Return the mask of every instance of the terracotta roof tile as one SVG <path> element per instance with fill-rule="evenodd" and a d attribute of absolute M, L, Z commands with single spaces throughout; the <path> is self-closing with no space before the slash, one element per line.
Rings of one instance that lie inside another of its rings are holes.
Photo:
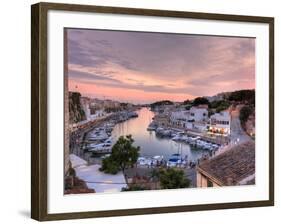
<path fill-rule="evenodd" d="M 211 176 L 218 180 L 225 185 L 238 185 L 240 181 L 251 175 L 255 174 L 255 143 L 252 141 L 250 141 L 245 143 L 238 145 L 227 151 L 209 160 L 202 162 L 199 166 L 199 170 L 202 170 Z"/>

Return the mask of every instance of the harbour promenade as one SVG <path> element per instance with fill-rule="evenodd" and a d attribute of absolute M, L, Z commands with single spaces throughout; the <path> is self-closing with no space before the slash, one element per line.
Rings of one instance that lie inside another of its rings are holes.
<path fill-rule="evenodd" d="M 114 117 L 114 115 L 110 114 L 99 118 L 94 119 L 96 120 L 91 120 L 83 124 L 82 126 L 78 127 L 77 128 L 77 129 L 73 131 L 69 131 L 70 139 L 70 143 L 69 147 L 70 149 L 70 153 L 72 153 L 86 160 L 87 161 L 89 160 L 88 156 L 84 154 L 82 149 L 81 148 L 83 142 L 84 142 L 86 134 L 88 133 L 102 124 L 108 120 Z"/>

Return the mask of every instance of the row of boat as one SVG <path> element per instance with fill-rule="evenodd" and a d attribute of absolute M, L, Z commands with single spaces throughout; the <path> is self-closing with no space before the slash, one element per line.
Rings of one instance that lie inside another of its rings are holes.
<path fill-rule="evenodd" d="M 152 167 L 156 166 L 175 167 L 185 167 L 187 164 L 187 157 L 183 158 L 182 158 L 180 154 L 172 154 L 169 158 L 168 160 L 165 160 L 163 156 L 155 155 L 157 156 L 149 157 L 139 157 L 137 161 L 137 164 L 140 166 L 145 166 Z"/>
<path fill-rule="evenodd" d="M 158 127 L 158 126 L 153 120 L 148 127 L 147 130 L 150 131 L 155 131 L 156 135 L 160 136 L 161 137 L 166 137 L 170 138 L 174 141 L 177 141 L 184 142 L 195 147 L 203 148 L 203 149 L 212 151 L 214 150 L 218 150 L 220 146 L 221 145 L 210 142 L 206 141 L 202 139 L 198 136 L 194 137 L 193 136 L 189 136 L 184 132 L 177 131 L 172 129 L 162 128 L 164 127 Z"/>
<path fill-rule="evenodd" d="M 176 133 L 169 129 L 161 128 L 163 127 L 158 127 L 158 126 L 153 120 L 149 125 L 147 129 L 149 131 L 155 131 L 156 134 L 161 137 L 173 137 L 177 134 Z"/>
<path fill-rule="evenodd" d="M 90 132 L 87 135 L 84 141 L 82 148 L 85 151 L 93 152 L 98 153 L 109 153 L 111 152 L 112 144 L 113 144 L 112 139 L 113 141 L 111 134 L 115 125 L 118 123 L 123 122 L 131 118 L 137 117 L 138 115 L 135 111 L 131 111 L 127 112 L 122 111 L 122 112 L 117 113 L 114 117 L 109 120 L 105 122 L 100 126 L 95 128 Z"/>
<path fill-rule="evenodd" d="M 209 151 L 218 150 L 220 146 L 221 145 L 206 141 L 202 139 L 198 136 L 196 137 L 188 136 L 180 132 L 175 136 L 171 139 L 174 141 L 179 141 L 187 143 L 192 146 L 205 149 L 206 150 L 211 150 Z"/>
<path fill-rule="evenodd" d="M 152 158 L 148 157 L 149 158 L 145 157 L 139 157 L 137 161 L 137 164 L 143 166 L 155 166 L 162 162 L 164 160 L 163 156 L 155 155 L 157 156 L 150 157 Z"/>

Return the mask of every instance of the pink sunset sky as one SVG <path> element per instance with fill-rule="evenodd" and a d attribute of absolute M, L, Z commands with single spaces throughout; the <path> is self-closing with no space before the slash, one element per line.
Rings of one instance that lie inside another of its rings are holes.
<path fill-rule="evenodd" d="M 161 100 L 183 101 L 187 99 L 192 99 L 198 96 L 211 96 L 221 92 L 255 88 L 255 39 L 251 38 L 210 36 L 179 34 L 135 32 L 93 30 L 79 29 L 67 29 L 68 63 L 68 79 L 69 91 L 78 91 L 84 96 L 96 98 L 117 100 L 122 102 L 141 103 L 149 103 Z"/>

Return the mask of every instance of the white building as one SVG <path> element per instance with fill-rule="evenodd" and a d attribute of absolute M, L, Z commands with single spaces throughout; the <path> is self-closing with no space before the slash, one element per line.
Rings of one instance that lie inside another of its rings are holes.
<path fill-rule="evenodd" d="M 185 127 L 188 129 L 193 129 L 193 131 L 202 132 L 206 131 L 207 129 L 207 122 L 201 121 L 197 121 L 199 122 L 188 122 L 188 125 Z"/>
<path fill-rule="evenodd" d="M 185 127 L 185 123 L 186 123 L 189 116 L 189 111 L 185 110 L 181 110 L 179 111 L 175 111 L 171 112 L 170 118 L 170 122 L 172 126 L 181 127 Z"/>
<path fill-rule="evenodd" d="M 229 111 L 222 111 L 222 112 L 211 115 L 209 123 L 209 130 L 210 132 L 222 134 L 229 135 L 231 130 L 230 128 L 231 122 L 231 117 Z"/>
<path fill-rule="evenodd" d="M 178 111 L 175 111 L 171 112 L 171 120 L 176 121 L 188 121 L 189 117 L 190 117 L 190 113 L 189 110 L 182 110 Z"/>
<path fill-rule="evenodd" d="M 196 122 L 203 121 L 207 121 L 208 117 L 208 110 L 206 108 L 192 107 L 191 106 L 190 113 L 190 119 L 188 120 L 194 120 Z"/>
<path fill-rule="evenodd" d="M 207 128 L 206 127 L 205 123 L 207 122 L 208 118 L 208 110 L 205 108 L 193 107 L 189 110 L 185 110 L 177 111 L 172 112 L 171 115 L 170 120 L 172 125 L 188 129 L 196 129 L 200 131 L 204 131 L 202 130 Z"/>

